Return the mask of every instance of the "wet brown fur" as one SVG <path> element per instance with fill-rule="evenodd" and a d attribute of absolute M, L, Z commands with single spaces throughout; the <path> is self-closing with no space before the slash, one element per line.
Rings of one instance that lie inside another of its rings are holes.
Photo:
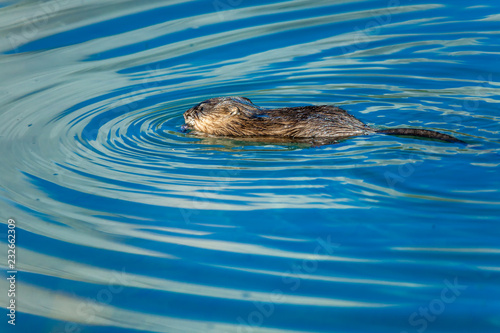
<path fill-rule="evenodd" d="M 448 135 L 433 131 L 416 129 L 400 128 L 379 131 L 366 125 L 343 109 L 333 106 L 326 105 L 316 106 L 304 106 L 288 108 L 265 109 L 255 105 L 248 99 L 243 97 L 220 97 L 207 100 L 186 111 L 184 115 L 187 128 L 215 136 L 242 137 L 274 137 L 295 139 L 308 138 L 320 138 L 337 139 L 360 135 L 372 134 L 378 132 L 388 134 L 418 136 L 437 139 L 452 142 L 461 142 L 460 140 Z"/>

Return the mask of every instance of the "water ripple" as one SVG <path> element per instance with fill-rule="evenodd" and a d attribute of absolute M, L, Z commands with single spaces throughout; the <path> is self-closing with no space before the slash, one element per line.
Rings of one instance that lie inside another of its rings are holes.
<path fill-rule="evenodd" d="M 495 302 L 484 302 L 498 298 L 498 223 L 500 199 L 500 134 L 498 66 L 498 6 L 486 2 L 467 7 L 462 4 L 397 2 L 385 4 L 367 1 L 283 1 L 261 4 L 239 1 L 72 2 L 55 0 L 41 3 L 17 2 L 0 7 L 0 64 L 2 81 L 0 121 L 0 209 L 3 223 L 13 216 L 18 222 L 19 313 L 32 319 L 20 323 L 24 331 L 61 330 L 70 322 L 85 331 L 212 332 L 409 332 L 423 327 L 419 309 L 430 308 L 437 319 L 424 321 L 435 332 L 493 331 L 499 327 Z M 466 146 L 383 135 L 364 136 L 318 147 L 309 144 L 202 137 L 180 131 L 184 111 L 208 97 L 242 94 L 263 107 L 337 104 L 374 127 L 420 127 L 450 133 L 468 142 Z M 435 305 L 455 285 L 455 300 L 438 314 Z M 0 279 L 1 290 L 7 290 L 7 279 Z"/>

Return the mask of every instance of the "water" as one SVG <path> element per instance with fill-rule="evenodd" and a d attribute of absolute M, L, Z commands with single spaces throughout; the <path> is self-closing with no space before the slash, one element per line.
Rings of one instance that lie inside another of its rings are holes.
<path fill-rule="evenodd" d="M 0 154 L 1 268 L 1 332 L 498 332 L 500 328 L 500 118 L 499 114 L 500 6 L 490 1 L 255 1 L 237 0 L 193 1 L 53 1 L 5 1 L 0 10 Z M 316 147 L 197 137 L 180 132 L 184 111 L 206 98 L 231 95 L 244 96 L 265 107 L 332 104 L 343 107 L 368 124 L 382 128 L 400 126 L 439 130 L 469 142 L 465 145 L 382 135 L 351 138 L 334 145 Z M 16 221 L 16 297 L 8 297 L 7 234 L 9 218 Z M 7 323 L 10 299 L 16 300 L 16 327 Z"/>

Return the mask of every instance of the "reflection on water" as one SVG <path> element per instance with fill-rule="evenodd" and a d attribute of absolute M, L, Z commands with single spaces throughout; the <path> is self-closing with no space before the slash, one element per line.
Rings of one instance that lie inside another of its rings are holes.
<path fill-rule="evenodd" d="M 0 209 L 3 223 L 14 217 L 17 224 L 17 330 L 29 332 L 387 332 L 494 332 L 500 328 L 498 312 L 500 185 L 498 34 L 498 6 L 485 1 L 472 5 L 460 2 L 281 1 L 262 4 L 244 1 L 76 1 L 56 0 L 43 2 L 13 1 L 0 7 L 0 76 L 2 80 L 0 122 Z M 448 133 L 468 142 L 466 146 L 434 141 L 379 135 L 350 138 L 334 144 L 296 143 L 201 137 L 181 132 L 184 111 L 208 97 L 244 95 L 263 107 L 333 104 L 341 106 L 371 126 L 424 128 Z M 9 290 L 6 278 L 0 279 L 1 290 Z M 2 295 L 0 303 L 5 309 L 10 301 Z M 0 240 L 7 254 L 7 237 Z"/>

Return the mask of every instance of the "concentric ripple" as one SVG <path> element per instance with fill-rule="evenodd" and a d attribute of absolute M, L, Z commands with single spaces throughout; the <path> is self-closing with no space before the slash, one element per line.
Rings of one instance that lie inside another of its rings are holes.
<path fill-rule="evenodd" d="M 498 309 L 500 186 L 499 45 L 498 5 L 490 3 L 390 1 L 276 1 L 260 4 L 244 1 L 51 1 L 41 2 L 15 1 L 0 7 L 0 74 L 4 88 L 0 93 L 0 208 L 3 224 L 11 217 L 17 221 L 18 318 L 21 331 L 32 332 L 255 332 L 496 332 L 500 327 Z M 245 96 L 263 107 L 333 104 L 341 106 L 371 126 L 428 128 L 457 136 L 468 145 L 380 135 L 357 137 L 329 145 L 201 137 L 181 131 L 184 111 L 209 97 Z M 1 290 L 8 290 L 7 279 L 0 279 Z M 0 303 L 5 309 L 9 301 L 2 295 Z M 7 253 L 5 236 L 0 242 Z"/>

